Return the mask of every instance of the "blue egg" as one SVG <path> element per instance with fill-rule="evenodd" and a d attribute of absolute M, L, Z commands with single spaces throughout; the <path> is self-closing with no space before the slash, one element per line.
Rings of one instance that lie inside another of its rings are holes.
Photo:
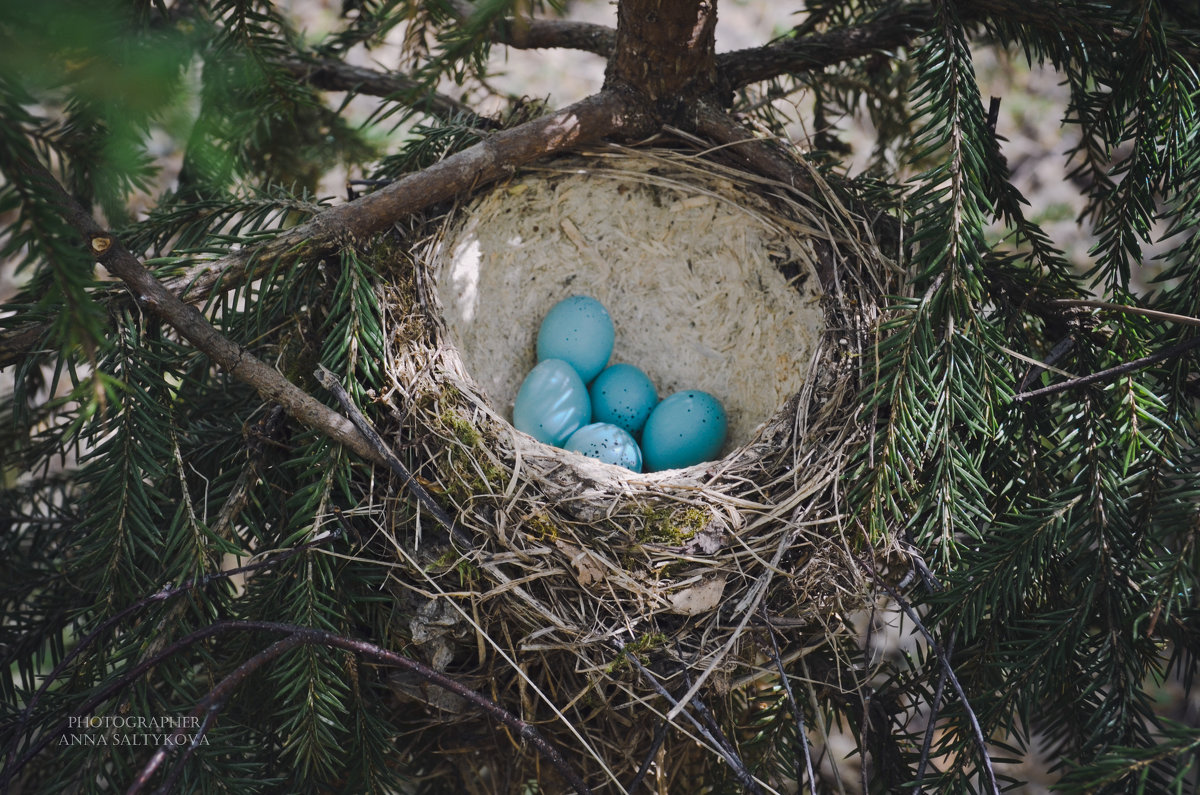
<path fill-rule="evenodd" d="M 569 362 L 577 371 L 584 382 L 590 382 L 606 365 L 612 353 L 615 336 L 613 323 L 607 311 L 599 301 L 588 296 L 576 295 L 560 301 L 547 314 L 540 327 L 537 339 L 537 360 L 559 359 Z"/>
<path fill-rule="evenodd" d="M 593 421 L 613 424 L 634 435 L 638 434 L 658 401 L 657 392 L 651 379 L 640 369 L 632 365 L 620 363 L 607 368 L 597 376 L 589 387 Z"/>
<path fill-rule="evenodd" d="M 716 458 L 725 440 L 728 424 L 726 414 L 720 402 L 710 394 L 699 390 L 688 390 L 670 395 L 654 408 L 647 420 L 642 433 L 642 447 L 646 469 L 651 472 L 686 467 Z"/>
<path fill-rule="evenodd" d="M 513 423 L 516 428 L 547 444 L 559 446 L 575 431 L 591 420 L 591 406 L 586 387 L 575 369 L 567 362 L 556 359 L 548 359 L 536 365 L 522 383 L 514 403 Z"/>
<path fill-rule="evenodd" d="M 611 464 L 621 466 L 636 472 L 642 472 L 642 454 L 634 438 L 622 428 L 608 423 L 593 423 L 584 426 L 573 433 L 564 445 L 565 449 Z"/>

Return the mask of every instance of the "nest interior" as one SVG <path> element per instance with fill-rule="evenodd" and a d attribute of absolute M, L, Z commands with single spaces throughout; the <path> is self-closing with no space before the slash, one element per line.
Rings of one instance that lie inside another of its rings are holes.
<path fill-rule="evenodd" d="M 390 498 L 388 534 L 400 563 L 391 575 L 395 594 L 410 603 L 400 634 L 429 663 L 475 685 L 558 743 L 594 790 L 618 792 L 644 761 L 659 717 L 673 728 L 653 775 L 674 787 L 719 758 L 658 688 L 681 701 L 744 690 L 777 674 L 760 649 L 769 624 L 787 660 L 844 631 L 839 622 L 870 598 L 855 555 L 890 555 L 890 540 L 855 538 L 838 479 L 867 432 L 857 414 L 861 360 L 877 323 L 881 296 L 895 288 L 895 267 L 815 173 L 820 190 L 807 196 L 688 151 L 609 147 L 530 169 L 453 210 L 432 228 L 410 261 L 416 281 L 387 288 L 390 390 L 379 399 L 391 409 L 393 443 L 420 464 L 416 474 L 473 538 L 470 549 L 450 547 L 408 501 Z M 638 364 L 654 379 L 662 396 L 677 388 L 705 388 L 725 401 L 732 432 L 723 459 L 689 468 L 643 476 L 538 443 L 510 425 L 512 398 L 534 360 L 534 338 L 542 315 L 559 297 L 583 293 L 599 298 L 614 317 L 618 338 L 614 360 Z M 396 691 L 425 705 L 413 718 L 415 729 L 447 759 L 446 776 L 467 763 L 483 791 L 508 791 L 531 778 L 552 777 L 534 751 L 451 699 L 412 685 Z"/>
<path fill-rule="evenodd" d="M 528 174 L 474 202 L 459 225 L 450 230 L 441 254 L 436 289 L 450 337 L 469 373 L 499 411 L 510 417 L 516 391 L 535 362 L 534 345 L 539 321 L 556 302 L 572 294 L 592 295 L 608 308 L 617 330 L 612 362 L 634 363 L 648 373 L 663 396 L 684 389 L 703 389 L 721 399 L 730 418 L 726 452 L 742 444 L 802 386 L 825 323 L 810 231 L 773 219 L 763 201 L 714 174 L 686 175 L 651 157 L 622 159 L 605 168 L 573 168 L 567 163 Z"/>

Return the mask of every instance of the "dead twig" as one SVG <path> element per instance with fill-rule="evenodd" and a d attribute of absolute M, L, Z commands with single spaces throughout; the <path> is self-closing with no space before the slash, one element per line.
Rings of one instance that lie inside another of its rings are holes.
<path fill-rule="evenodd" d="M 814 795 L 817 793 L 817 787 L 802 708 L 793 693 L 774 634 L 774 630 L 765 603 L 760 604 L 760 609 L 771 643 L 773 657 L 780 675 L 781 682 L 786 696 L 795 716 L 797 727 L 797 736 L 802 748 L 805 765 L 804 771 L 797 770 L 797 785 L 802 789 L 805 778 L 803 773 L 807 773 L 807 779 Z"/>
<path fill-rule="evenodd" d="M 354 404 L 349 395 L 331 371 L 321 365 L 314 374 L 318 381 L 335 396 L 354 425 L 363 435 L 377 457 L 383 461 L 401 480 L 402 484 L 451 536 L 461 547 L 470 549 L 474 546 L 470 538 L 446 511 L 435 501 L 430 493 L 420 484 L 383 440 L 370 422 Z"/>
<path fill-rule="evenodd" d="M 1160 361 L 1177 357 L 1200 346 L 1200 336 L 1168 347 L 1154 353 L 1122 364 L 1114 367 L 1038 389 L 1016 394 L 1013 398 L 1013 402 L 1020 402 L 1112 379 L 1124 374 L 1138 370 Z"/>

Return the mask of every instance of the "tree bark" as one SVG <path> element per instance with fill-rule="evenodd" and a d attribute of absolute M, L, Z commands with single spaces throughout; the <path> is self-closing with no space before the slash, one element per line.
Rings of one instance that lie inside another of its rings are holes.
<path fill-rule="evenodd" d="M 717 17 L 716 0 L 622 0 L 618 5 L 618 21 L 615 52 L 609 62 L 605 84 L 606 88 L 626 93 L 645 106 L 651 115 L 661 122 L 675 121 L 687 107 L 716 90 L 715 28 Z"/>

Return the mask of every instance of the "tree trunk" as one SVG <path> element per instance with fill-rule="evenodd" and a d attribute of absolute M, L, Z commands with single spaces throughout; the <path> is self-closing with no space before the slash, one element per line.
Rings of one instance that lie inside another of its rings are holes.
<path fill-rule="evenodd" d="M 717 15 L 716 0 L 621 0 L 618 6 L 616 47 L 606 73 L 606 88 L 632 94 L 648 114 L 659 121 L 673 121 L 698 100 L 714 93 L 716 85 L 715 30 Z"/>

